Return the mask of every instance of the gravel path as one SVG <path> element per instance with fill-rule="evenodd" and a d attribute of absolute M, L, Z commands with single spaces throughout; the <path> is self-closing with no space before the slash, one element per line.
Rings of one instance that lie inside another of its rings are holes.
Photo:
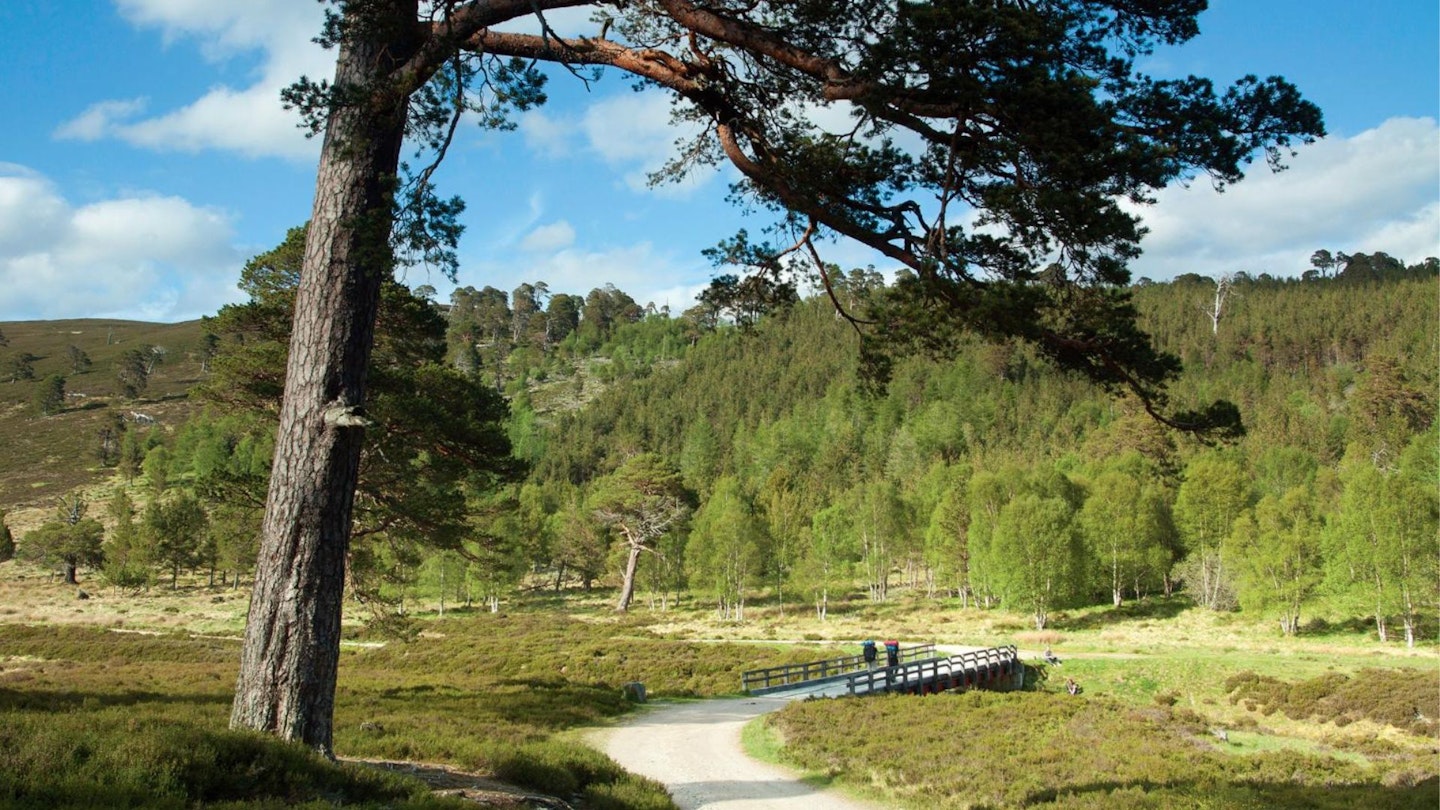
<path fill-rule="evenodd" d="M 587 739 L 628 770 L 663 782 L 682 810 L 873 810 L 875 806 L 844 797 L 833 791 L 818 791 L 798 780 L 793 772 L 752 759 L 743 753 L 740 739 L 742 726 L 751 719 L 784 706 L 788 699 L 777 697 L 750 697 L 657 705 L 635 715 L 623 725 L 595 732 Z"/>

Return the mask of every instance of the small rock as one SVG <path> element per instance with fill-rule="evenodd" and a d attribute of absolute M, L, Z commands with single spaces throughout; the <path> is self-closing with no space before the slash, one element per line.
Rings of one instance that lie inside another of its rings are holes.
<path fill-rule="evenodd" d="M 77 591 L 77 595 L 76 598 L 80 600 L 88 600 L 90 597 L 88 593 L 82 589 Z"/>

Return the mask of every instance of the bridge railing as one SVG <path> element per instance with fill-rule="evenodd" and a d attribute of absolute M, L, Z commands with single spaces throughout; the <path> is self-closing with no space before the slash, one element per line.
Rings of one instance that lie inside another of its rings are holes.
<path fill-rule="evenodd" d="M 852 655 L 817 661 L 766 668 L 744 672 L 742 676 L 742 689 L 748 693 L 753 694 L 811 681 L 835 678 L 867 669 L 867 665 L 862 655 Z M 899 654 L 901 662 L 933 658 L 935 654 L 934 642 L 900 648 Z M 876 670 L 883 669 L 883 649 L 879 652 L 882 664 Z"/>
<path fill-rule="evenodd" d="M 849 676 L 847 686 L 849 693 L 858 695 L 892 691 L 915 692 L 937 691 L 978 686 L 994 686 L 1002 684 L 1007 677 L 1013 679 L 1021 666 L 1014 645 L 966 652 L 948 657 L 936 657 L 904 663 L 896 667 L 885 667 L 870 671 L 858 672 Z"/>

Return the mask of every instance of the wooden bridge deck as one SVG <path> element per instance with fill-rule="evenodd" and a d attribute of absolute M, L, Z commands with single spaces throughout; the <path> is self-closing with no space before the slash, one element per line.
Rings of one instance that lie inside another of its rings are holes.
<path fill-rule="evenodd" d="M 862 655 L 853 655 L 797 664 L 748 671 L 742 674 L 742 689 L 752 695 L 762 695 L 792 689 L 799 684 L 814 684 L 837 681 L 855 673 L 868 670 Z M 903 662 L 935 658 L 936 652 L 934 643 L 899 648 L 899 660 Z"/>
<path fill-rule="evenodd" d="M 1014 646 L 995 647 L 946 656 L 936 656 L 933 643 L 901 649 L 901 663 L 894 667 L 879 666 L 870 670 L 860 656 L 855 656 L 749 672 L 741 680 L 751 695 L 772 694 L 828 696 L 857 695 L 891 692 L 926 694 L 955 689 L 985 688 L 1007 690 L 1023 686 L 1023 666 Z"/>

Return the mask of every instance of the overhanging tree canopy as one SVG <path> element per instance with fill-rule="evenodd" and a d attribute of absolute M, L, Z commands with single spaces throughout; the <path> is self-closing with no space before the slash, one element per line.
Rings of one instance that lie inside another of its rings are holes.
<path fill-rule="evenodd" d="M 483 124 L 504 127 L 507 112 L 544 101 L 542 63 L 560 63 L 584 78 L 591 69 L 615 68 L 674 95 L 676 118 L 700 124 L 700 135 L 679 147 L 664 177 L 725 161 L 740 170 L 739 199 L 777 212 L 776 245 L 735 238 L 717 252 L 729 262 L 772 270 L 806 259 L 829 281 L 817 247 L 830 237 L 854 238 L 909 271 L 874 315 L 871 334 L 942 350 L 963 331 L 1030 341 L 1061 366 L 1082 371 L 1104 386 L 1131 389 L 1157 417 L 1196 428 L 1239 426 L 1232 407 L 1183 416 L 1168 412 L 1162 388 L 1179 364 L 1151 349 L 1121 288 L 1143 232 L 1119 201 L 1146 202 L 1157 187 L 1200 173 L 1229 184 L 1259 151 L 1276 166 L 1286 146 L 1323 135 L 1320 112 L 1284 80 L 1247 78 L 1221 93 L 1203 78 L 1161 82 L 1135 73 L 1136 57 L 1195 35 L 1201 0 L 876 3 L 869 0 L 584 2 L 575 0 L 343 0 L 336 2 L 320 39 L 339 48 L 334 82 L 301 81 L 285 95 L 325 137 L 300 285 L 261 554 L 232 724 L 267 729 L 329 751 L 343 563 L 362 433 L 365 377 L 380 286 L 398 258 L 414 257 L 454 268 L 459 201 L 436 198 L 430 180 L 464 113 L 478 113 Z M 824 130 L 811 113 L 824 105 L 848 107 L 852 124 L 843 131 Z M 562 32 L 554 11 L 586 7 L 592 21 Z M 407 138 L 426 163 L 412 170 L 399 162 Z M 523 19 L 539 20 L 540 34 L 500 28 Z"/>

